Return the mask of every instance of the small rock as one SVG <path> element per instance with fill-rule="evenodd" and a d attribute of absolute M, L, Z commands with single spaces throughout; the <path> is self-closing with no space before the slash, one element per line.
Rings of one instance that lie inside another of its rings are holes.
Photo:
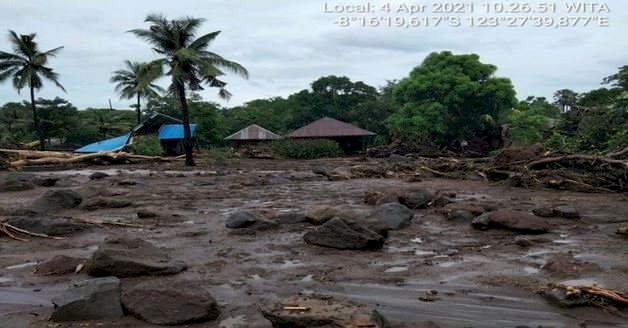
<path fill-rule="evenodd" d="M 430 203 L 430 206 L 437 208 L 440 208 L 445 206 L 454 202 L 453 200 L 448 197 L 444 195 L 440 194 L 433 198 Z"/>
<path fill-rule="evenodd" d="M 556 215 L 552 207 L 548 206 L 540 206 L 538 207 L 537 207 L 532 210 L 533 214 L 540 217 L 544 217 L 549 218 L 547 217 L 552 217 L 556 216 Z"/>
<path fill-rule="evenodd" d="M 84 210 L 93 210 L 111 208 L 121 208 L 130 206 L 133 203 L 129 200 L 125 199 L 121 199 L 109 197 L 95 197 L 87 199 L 82 205 L 81 208 Z"/>
<path fill-rule="evenodd" d="M 129 179 L 124 179 L 122 180 L 118 180 L 116 184 L 120 186 L 133 186 L 138 184 L 139 183 L 135 180 Z"/>
<path fill-rule="evenodd" d="M 578 210 L 574 207 L 572 206 L 564 205 L 562 206 L 558 206 L 553 209 L 554 212 L 556 216 L 564 218 L 572 219 L 576 219 L 580 218 L 580 214 Z"/>
<path fill-rule="evenodd" d="M 570 252 L 560 252 L 548 259 L 546 263 L 542 268 L 546 271 L 561 276 L 577 276 L 583 273 L 591 272 L 600 270 L 599 266 L 593 263 L 585 262 L 574 258 Z"/>
<path fill-rule="evenodd" d="M 70 274 L 75 272 L 78 265 L 82 263 L 86 259 L 73 257 L 62 255 L 58 255 L 49 260 L 42 263 L 37 264 L 34 268 L 33 274 L 38 275 L 57 275 Z"/>
<path fill-rule="evenodd" d="M 160 216 L 160 214 L 156 209 L 148 208 L 141 208 L 143 209 L 139 209 L 136 214 L 138 218 L 142 219 L 151 218 L 155 218 Z"/>
<path fill-rule="evenodd" d="M 413 189 L 402 194 L 399 198 L 399 202 L 404 205 L 411 209 L 423 209 L 427 208 L 432 200 L 435 196 L 434 193 L 426 189 Z"/>
<path fill-rule="evenodd" d="M 410 226 L 414 213 L 410 209 L 405 206 L 398 203 L 389 203 L 380 206 L 376 208 L 368 215 L 367 220 L 375 220 L 380 222 L 391 230 L 397 230 L 405 228 Z"/>
<path fill-rule="evenodd" d="M 326 222 L 339 214 L 340 210 L 334 207 L 327 205 L 315 205 L 307 209 L 305 216 L 309 221 L 316 225 L 320 225 Z"/>
<path fill-rule="evenodd" d="M 101 172 L 95 172 L 88 176 L 88 178 L 91 180 L 100 180 L 108 177 L 111 175 Z"/>
<path fill-rule="evenodd" d="M 32 182 L 28 181 L 8 180 L 6 180 L 0 183 L 0 192 L 8 192 L 21 191 L 34 189 L 35 186 Z"/>
<path fill-rule="evenodd" d="M 87 273 L 93 276 L 109 276 L 124 277 L 148 275 L 165 275 L 176 274 L 188 268 L 183 262 L 171 260 L 169 254 L 165 251 L 141 239 L 137 238 L 120 237 L 112 239 L 106 239 L 93 254 L 86 264 L 86 268 Z"/>
<path fill-rule="evenodd" d="M 473 213 L 467 210 L 463 209 L 459 209 L 449 212 L 445 215 L 446 219 L 450 220 L 461 221 L 469 221 L 473 219 L 475 217 Z"/>
<path fill-rule="evenodd" d="M 520 233 L 538 234 L 549 231 L 549 226 L 545 220 L 531 214 L 524 212 L 507 209 L 486 213 L 474 219 L 472 222 L 473 227 L 480 230 L 484 230 L 492 228 L 496 228 L 514 231 Z"/>
<path fill-rule="evenodd" d="M 327 172 L 326 177 L 327 175 L 328 180 L 333 181 L 338 181 L 351 180 L 353 177 L 350 167 L 342 166 L 336 168 L 330 172 Z"/>
<path fill-rule="evenodd" d="M 257 230 L 264 230 L 272 228 L 277 226 L 276 222 L 271 222 L 252 212 L 247 210 L 240 210 L 233 213 L 227 218 L 226 223 L 226 227 L 230 229 L 238 229 L 247 228 Z"/>
<path fill-rule="evenodd" d="M 10 218 L 7 223 L 16 227 L 35 233 L 43 234 L 51 236 L 58 236 L 65 235 L 85 230 L 89 228 L 89 226 L 84 224 L 78 224 L 76 221 L 69 217 L 62 217 L 42 215 L 38 215 L 36 216 L 18 216 Z"/>
<path fill-rule="evenodd" d="M 400 192 L 396 190 L 386 190 L 370 189 L 365 192 L 364 200 L 365 204 L 376 206 L 388 203 L 399 203 Z"/>
<path fill-rule="evenodd" d="M 533 246 L 534 244 L 530 239 L 523 237 L 519 236 L 515 238 L 514 243 L 519 246 L 523 248 L 528 248 Z"/>
<path fill-rule="evenodd" d="M 122 301 L 128 312 L 137 318 L 153 324 L 162 325 L 176 325 L 213 320 L 219 317 L 220 311 L 216 301 L 200 282 L 167 279 L 169 280 L 154 280 L 141 283 L 123 292 Z"/>
<path fill-rule="evenodd" d="M 77 283 L 60 296 L 53 298 L 54 309 L 50 319 L 55 322 L 93 320 L 98 320 L 122 317 L 124 315 L 120 299 L 120 282 L 118 278 L 114 277 L 101 278 L 88 280 Z"/>
<path fill-rule="evenodd" d="M 335 217 L 328 221 L 317 229 L 306 233 L 303 238 L 307 242 L 315 245 L 340 249 L 380 249 L 384 246 L 385 239 L 383 236 L 364 226 L 355 223 L 349 224 L 341 218 Z"/>

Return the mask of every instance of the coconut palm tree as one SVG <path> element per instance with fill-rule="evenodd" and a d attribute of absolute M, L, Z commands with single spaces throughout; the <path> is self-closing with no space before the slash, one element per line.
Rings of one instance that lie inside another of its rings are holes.
<path fill-rule="evenodd" d="M 159 86 L 153 83 L 157 79 L 163 75 L 162 66 L 158 63 L 153 62 L 147 63 L 132 62 L 128 60 L 124 62 L 126 69 L 117 70 L 113 72 L 110 82 L 117 83 L 114 91 L 118 92 L 121 99 L 131 99 L 137 96 L 137 124 L 141 123 L 141 98 L 152 97 L 158 97 L 166 91 Z"/>
<path fill-rule="evenodd" d="M 186 90 L 194 91 L 203 90 L 203 85 L 210 87 L 215 87 L 219 89 L 218 96 L 224 99 L 229 99 L 231 95 L 225 88 L 226 83 L 218 79 L 226 71 L 248 78 L 248 72 L 242 65 L 226 59 L 219 55 L 208 50 L 210 43 L 219 35 L 220 31 L 211 32 L 196 38 L 197 31 L 205 20 L 199 18 L 183 17 L 168 21 L 164 15 L 154 14 L 148 16 L 145 21 L 151 24 L 149 29 L 136 29 L 129 31 L 150 44 L 153 50 L 163 58 L 156 60 L 168 68 L 166 75 L 171 76 L 171 83 L 168 90 L 177 96 L 184 123 L 184 145 L 186 156 L 186 165 L 191 166 L 195 165 L 192 156 L 192 143 L 189 122 L 189 114 L 186 96 Z"/>
<path fill-rule="evenodd" d="M 35 91 L 39 91 L 43 86 L 42 77 L 52 83 L 65 92 L 64 87 L 58 82 L 59 74 L 55 73 L 50 67 L 45 66 L 48 62 L 49 57 L 55 57 L 63 47 L 58 47 L 44 52 L 40 52 L 37 42 L 34 41 L 36 34 L 20 35 L 13 31 L 9 30 L 9 42 L 13 49 L 14 53 L 9 53 L 0 51 L 0 83 L 11 78 L 13 86 L 19 93 L 24 87 L 28 86 L 30 90 L 31 106 L 33 118 L 33 122 L 38 136 L 41 150 L 45 150 L 44 135 L 40 125 L 35 100 Z"/>

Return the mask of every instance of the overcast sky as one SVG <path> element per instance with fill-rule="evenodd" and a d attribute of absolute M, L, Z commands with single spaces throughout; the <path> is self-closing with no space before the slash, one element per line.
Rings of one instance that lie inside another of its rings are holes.
<path fill-rule="evenodd" d="M 218 101 L 215 89 L 202 92 L 204 99 L 220 102 L 223 106 L 234 106 L 254 99 L 288 95 L 308 87 L 313 80 L 326 75 L 342 75 L 380 87 L 387 80 L 403 78 L 432 51 L 450 50 L 456 53 L 478 53 L 483 62 L 498 65 L 497 75 L 511 78 L 519 98 L 534 95 L 550 97 L 556 89 L 570 88 L 580 92 L 599 87 L 602 78 L 616 72 L 618 67 L 628 64 L 628 0 L 606 0 L 611 12 L 585 16 L 610 16 L 610 27 L 522 28 L 419 27 L 415 28 L 383 27 L 342 27 L 332 23 L 339 16 L 323 12 L 323 4 L 359 4 L 363 1 L 322 0 L 275 0 L 203 1 L 117 0 L 98 1 L 84 0 L 0 0 L 0 51 L 10 51 L 6 36 L 8 28 L 22 34 L 36 32 L 43 51 L 63 44 L 64 50 L 49 63 L 61 76 L 61 81 L 68 91 L 66 95 L 49 84 L 37 95 L 48 98 L 58 96 L 68 99 L 78 107 L 107 107 L 110 98 L 115 108 L 127 108 L 132 101 L 118 99 L 109 80 L 111 72 L 122 67 L 122 60 L 144 61 L 157 58 L 146 43 L 125 31 L 148 26 L 143 21 L 147 13 L 165 13 L 170 18 L 186 15 L 207 18 L 201 32 L 222 31 L 211 50 L 247 67 L 250 73 L 250 80 L 229 76 L 225 78 L 234 97 L 230 102 Z M 27 99 L 28 91 L 18 95 L 7 82 L 0 86 L 0 103 Z M 399 3 L 414 4 L 435 2 L 423 0 L 370 1 L 378 7 L 387 1 L 396 7 Z M 480 2 L 509 2 L 496 0 L 476 1 L 476 12 Z M 556 3 L 562 11 L 562 0 L 545 0 Z M 391 17 L 405 15 L 389 13 Z M 477 12 L 475 16 L 488 16 Z"/>

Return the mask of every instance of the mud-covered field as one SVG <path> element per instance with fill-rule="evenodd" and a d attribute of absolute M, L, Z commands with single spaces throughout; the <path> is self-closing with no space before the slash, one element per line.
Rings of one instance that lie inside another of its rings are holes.
<path fill-rule="evenodd" d="M 189 171 L 178 164 L 107 166 L 30 172 L 39 177 L 59 177 L 53 186 L 36 186 L 32 189 L 0 192 L 1 218 L 8 219 L 49 190 L 73 189 L 83 196 L 83 204 L 96 197 L 124 201 L 113 205 L 106 202 L 57 211 L 54 215 L 83 219 L 138 224 L 142 227 L 84 224 L 86 229 L 66 235 L 60 240 L 28 236 L 26 242 L 0 236 L 0 327 L 148 327 L 152 325 L 128 315 L 121 318 L 69 323 L 51 323 L 48 319 L 53 310 L 51 299 L 60 295 L 73 283 L 90 278 L 87 272 L 67 273 L 41 264 L 60 254 L 87 260 L 106 238 L 123 236 L 140 238 L 166 250 L 171 258 L 186 263 L 187 269 L 175 275 L 121 278 L 123 291 L 146 280 L 172 279 L 192 281 L 200 288 L 206 288 L 217 301 L 221 314 L 216 320 L 189 325 L 195 327 L 271 327 L 271 323 L 262 316 L 261 310 L 285 298 L 297 295 L 327 295 L 373 306 L 397 327 L 628 327 L 628 310 L 593 306 L 562 308 L 551 304 L 537 292 L 551 283 L 597 285 L 615 290 L 628 291 L 628 238 L 616 233 L 619 227 L 628 224 L 628 204 L 625 194 L 592 194 L 539 189 L 512 188 L 480 180 L 452 180 L 425 178 L 417 182 L 400 179 L 356 179 L 333 181 L 318 173 L 339 167 L 365 163 L 357 159 L 308 161 L 243 160 L 223 166 L 201 165 Z M 414 216 L 409 227 L 390 231 L 382 250 L 341 250 L 304 243 L 303 234 L 319 228 L 303 219 L 304 213 L 314 205 L 329 205 L 364 214 L 376 206 L 364 204 L 367 190 L 409 190 L 421 188 L 448 195 L 454 204 L 413 210 Z M 470 219 L 446 219 L 445 211 L 457 205 L 472 206 L 486 210 L 512 209 L 528 212 L 541 206 L 569 206 L 578 210 L 580 218 L 545 217 L 550 232 L 530 235 L 502 229 L 479 230 L 472 227 Z M 268 229 L 228 229 L 224 223 L 231 214 L 241 210 L 250 210 L 276 225 Z M 97 171 L 107 173 L 108 177 L 91 180 L 88 176 Z M 138 219 L 138 212 L 151 214 Z"/>

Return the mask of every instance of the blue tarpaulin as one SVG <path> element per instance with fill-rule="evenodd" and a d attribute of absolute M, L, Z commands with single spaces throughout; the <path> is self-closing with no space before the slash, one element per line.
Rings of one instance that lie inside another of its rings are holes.
<path fill-rule="evenodd" d="M 183 124 L 163 124 L 160 128 L 158 134 L 158 139 L 162 140 L 171 139 L 184 139 Z M 191 136 L 194 136 L 197 124 L 190 124 Z"/>
<path fill-rule="evenodd" d="M 83 153 L 94 153 L 102 151 L 107 152 L 118 151 L 125 147 L 129 141 L 131 134 L 129 133 L 124 135 L 90 144 L 76 150 L 74 152 Z"/>

